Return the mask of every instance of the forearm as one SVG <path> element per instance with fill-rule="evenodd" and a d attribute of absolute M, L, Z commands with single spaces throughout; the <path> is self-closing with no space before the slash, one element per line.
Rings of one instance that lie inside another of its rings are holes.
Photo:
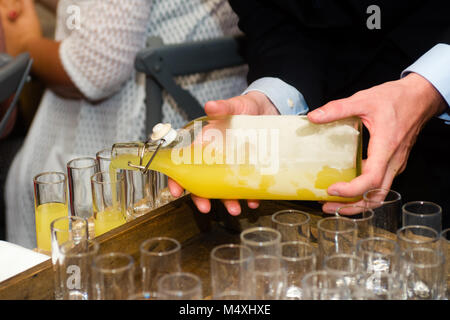
<path fill-rule="evenodd" d="M 37 0 L 35 1 L 39 3 L 51 11 L 55 13 L 56 13 L 57 8 L 59 0 Z"/>
<path fill-rule="evenodd" d="M 26 45 L 25 51 L 29 52 L 31 57 L 33 60 L 32 71 L 39 79 L 45 83 L 45 85 L 57 94 L 66 98 L 73 99 L 81 99 L 83 96 L 73 83 L 63 67 L 59 54 L 59 49 L 60 43 L 46 38 L 35 38 L 28 41 Z"/>

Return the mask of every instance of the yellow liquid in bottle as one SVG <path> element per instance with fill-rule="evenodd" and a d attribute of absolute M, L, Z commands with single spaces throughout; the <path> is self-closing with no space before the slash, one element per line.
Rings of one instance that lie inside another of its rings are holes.
<path fill-rule="evenodd" d="M 94 224 L 95 236 L 98 236 L 111 230 L 125 223 L 126 221 L 124 214 L 119 210 L 112 208 L 106 208 L 106 210 L 94 213 L 95 220 L 94 218 Z"/>
<path fill-rule="evenodd" d="M 35 210 L 36 227 L 37 247 L 40 250 L 45 251 L 49 253 L 51 252 L 51 233 L 50 224 L 56 219 L 61 217 L 68 216 L 68 206 L 63 203 L 46 203 L 38 206 Z"/>
<path fill-rule="evenodd" d="M 358 200 L 354 198 L 345 198 L 327 195 L 326 189 L 331 185 L 337 182 L 348 182 L 357 176 L 358 168 L 352 168 L 341 170 L 335 169 L 319 163 L 307 163 L 293 164 L 289 166 L 280 166 L 276 174 L 261 174 L 260 170 L 251 165 L 205 164 L 206 163 L 196 164 L 192 161 L 188 164 L 175 164 L 172 160 L 172 149 L 161 149 L 153 160 L 150 169 L 161 172 L 172 178 L 187 190 L 198 196 L 213 199 L 250 199 L 273 200 L 319 200 L 348 202 Z M 111 166 L 118 169 L 131 169 L 128 165 L 129 161 L 135 165 L 139 165 L 139 156 L 130 154 L 122 154 L 112 159 Z M 144 155 L 143 164 L 147 164 L 153 153 L 149 152 Z M 192 158 L 194 153 L 194 147 L 190 147 Z"/>

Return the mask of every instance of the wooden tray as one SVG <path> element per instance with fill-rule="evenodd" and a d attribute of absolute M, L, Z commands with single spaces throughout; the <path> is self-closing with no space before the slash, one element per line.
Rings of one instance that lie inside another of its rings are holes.
<path fill-rule="evenodd" d="M 232 243 L 239 243 L 239 233 L 244 229 L 254 226 L 271 226 L 270 216 L 278 210 L 287 209 L 296 209 L 305 211 L 311 214 L 311 222 L 312 244 L 316 244 L 317 233 L 316 228 L 317 221 L 323 217 L 320 207 L 316 202 L 284 201 L 263 201 L 258 209 L 254 210 L 248 209 L 246 204 L 242 202 L 243 211 L 239 217 L 233 217 L 227 213 L 220 201 L 212 200 L 212 211 L 208 214 L 202 214 L 194 206 L 189 196 L 185 196 L 121 226 L 96 238 L 100 245 L 100 253 L 115 252 L 129 253 L 135 259 L 136 269 L 135 283 L 137 292 L 141 287 L 141 274 L 139 264 L 140 255 L 139 247 L 142 242 L 150 237 L 165 236 L 177 239 L 182 245 L 182 270 L 196 274 L 202 279 L 204 297 L 208 298 L 211 294 L 209 256 L 212 249 L 219 244 Z M 54 299 L 53 291 L 53 272 L 51 260 L 48 260 L 24 272 L 6 280 L 0 284 L 0 299 L 25 300 L 45 300 Z"/>

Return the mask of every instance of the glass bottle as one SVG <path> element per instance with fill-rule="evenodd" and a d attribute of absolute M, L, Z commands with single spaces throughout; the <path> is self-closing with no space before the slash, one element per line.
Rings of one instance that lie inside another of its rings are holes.
<path fill-rule="evenodd" d="M 188 191 L 200 197 L 223 199 L 261 199 L 348 201 L 357 200 L 327 195 L 327 187 L 342 180 L 348 182 L 361 173 L 362 124 L 359 118 L 349 118 L 326 124 L 314 124 L 305 116 L 268 116 L 235 115 L 218 117 L 203 117 L 193 120 L 180 130 L 175 130 L 168 124 L 156 124 L 150 139 L 146 142 L 116 143 L 112 149 L 112 166 L 117 169 L 154 170 L 161 172 L 175 180 Z"/>

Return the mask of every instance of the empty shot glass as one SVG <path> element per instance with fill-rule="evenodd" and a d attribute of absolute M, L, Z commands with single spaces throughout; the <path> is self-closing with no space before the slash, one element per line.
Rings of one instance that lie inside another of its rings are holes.
<path fill-rule="evenodd" d="M 240 236 L 241 244 L 246 246 L 250 248 L 253 252 L 255 256 L 262 255 L 266 255 L 279 256 L 281 247 L 281 233 L 273 228 L 265 227 L 254 227 L 245 230 L 241 232 Z"/>
<path fill-rule="evenodd" d="M 142 287 L 143 291 L 147 292 L 152 296 L 156 296 L 157 290 L 157 282 L 163 275 L 177 272 L 181 272 L 181 246 L 178 240 L 167 237 L 155 237 L 145 240 L 140 246 L 140 264 L 142 272 Z"/>
<path fill-rule="evenodd" d="M 423 247 L 435 249 L 440 246 L 439 237 L 439 233 L 434 229 L 426 226 L 416 225 L 409 225 L 411 226 L 406 226 L 399 229 L 396 234 L 398 243 L 401 251 L 405 250 L 419 247 Z"/>
<path fill-rule="evenodd" d="M 387 272 L 373 272 L 371 273 L 366 273 L 362 285 L 362 290 L 369 293 L 377 299 L 380 300 L 406 300 L 406 283 L 402 273 L 395 272 L 391 273 Z"/>
<path fill-rule="evenodd" d="M 156 200 L 158 195 L 157 178 L 157 172 L 150 170 L 144 173 L 138 170 L 127 170 L 127 181 L 128 195 L 129 197 L 127 206 L 128 214 L 131 218 L 136 218 L 149 212 L 156 207 Z"/>
<path fill-rule="evenodd" d="M 304 241 L 308 242 L 310 237 L 310 221 L 311 219 L 309 214 L 305 212 L 297 210 L 288 209 L 279 211 L 273 214 L 271 218 L 272 222 L 272 228 L 279 231 L 281 234 L 281 242 L 290 241 Z"/>
<path fill-rule="evenodd" d="M 321 267 L 326 257 L 335 254 L 342 253 L 353 254 L 355 250 L 357 239 L 357 224 L 348 218 L 338 217 L 329 217 L 327 218 L 323 218 L 317 222 L 318 234 L 319 264 Z"/>
<path fill-rule="evenodd" d="M 341 274 L 326 270 L 317 270 L 308 273 L 304 275 L 302 279 L 302 283 L 303 293 L 304 297 L 303 300 L 351 300 L 351 293 L 350 289 L 346 285 L 345 281 L 342 281 Z"/>
<path fill-rule="evenodd" d="M 352 205 L 344 205 L 336 210 L 336 215 L 347 218 L 351 220 L 356 223 L 357 227 L 357 238 L 362 239 L 372 237 L 374 234 L 374 220 L 375 214 L 373 210 L 364 206 Z"/>
<path fill-rule="evenodd" d="M 95 257 L 92 264 L 92 284 L 93 300 L 126 300 L 135 293 L 134 278 L 135 280 L 135 263 L 133 257 L 125 253 L 111 252 L 112 253 L 102 254 Z"/>
<path fill-rule="evenodd" d="M 364 193 L 363 197 L 364 205 L 373 210 L 375 214 L 374 223 L 378 235 L 378 229 L 395 233 L 401 224 L 401 211 L 402 199 L 400 193 L 393 190 L 385 189 L 373 189 Z"/>
<path fill-rule="evenodd" d="M 85 240 L 77 241 L 70 240 L 63 243 L 60 247 L 60 258 L 56 269 L 59 289 L 62 293 L 61 298 L 64 300 L 87 300 L 92 299 L 92 270 L 91 268 L 94 257 L 98 254 L 99 244 L 93 240 L 83 239 Z"/>
<path fill-rule="evenodd" d="M 439 233 L 442 231 L 442 208 L 437 204 L 432 202 L 424 201 L 414 201 L 406 203 L 402 206 L 402 226 L 417 225 L 421 225 L 430 227 L 434 229 Z"/>
<path fill-rule="evenodd" d="M 263 255 L 255 256 L 255 268 L 253 278 L 254 298 L 257 300 L 278 300 L 282 298 L 285 292 L 286 280 L 286 274 L 282 268 L 280 258 L 279 256 Z"/>
<path fill-rule="evenodd" d="M 93 214 L 91 177 L 99 171 L 98 163 L 95 158 L 87 157 L 83 157 L 81 158 L 77 158 L 72 160 L 67 163 L 67 171 L 69 191 L 69 203 L 72 216 L 73 215 L 88 219 L 92 218 Z"/>
<path fill-rule="evenodd" d="M 356 255 L 361 258 L 364 264 L 365 272 L 369 274 L 378 272 L 393 273 L 398 272 L 400 253 L 400 248 L 396 241 L 390 239 L 379 237 L 372 237 L 370 238 L 362 239 L 357 242 L 356 249 Z"/>
<path fill-rule="evenodd" d="M 444 280 L 444 255 L 440 249 L 433 249 L 425 247 L 415 247 L 402 251 L 400 258 L 401 272 L 405 278 L 406 284 L 406 292 L 408 300 L 438 300 L 442 299 Z"/>
<path fill-rule="evenodd" d="M 96 158 L 98 162 L 99 167 L 99 171 L 109 171 L 110 169 L 110 165 L 112 160 L 112 156 L 111 153 L 112 149 L 111 148 L 107 148 L 99 151 L 96 153 Z"/>
<path fill-rule="evenodd" d="M 360 258 L 355 255 L 351 254 L 335 254 L 325 258 L 323 266 L 324 269 L 333 272 L 337 273 L 341 276 L 339 281 L 343 281 L 350 290 L 352 297 L 361 289 L 360 287 L 364 278 L 365 274 L 364 269 L 363 262 Z"/>
<path fill-rule="evenodd" d="M 317 249 L 307 242 L 297 241 L 281 242 L 281 264 L 286 276 L 286 284 L 282 299 L 289 300 L 301 300 L 303 297 L 303 291 L 301 285 L 301 280 L 306 273 L 316 270 L 317 266 Z"/>
<path fill-rule="evenodd" d="M 57 271 L 61 262 L 61 246 L 65 243 L 69 241 L 75 244 L 80 242 L 85 241 L 89 238 L 88 229 L 88 223 L 85 218 L 74 216 L 66 216 L 55 219 L 50 225 L 51 235 L 51 244 L 52 250 L 51 254 L 52 260 L 52 265 L 54 272 L 54 285 L 55 287 L 54 292 L 56 301 L 64 298 L 61 286 L 61 280 L 59 279 L 60 273 Z"/>
<path fill-rule="evenodd" d="M 254 272 L 254 255 L 251 249 L 245 246 L 238 244 L 224 244 L 215 247 L 211 252 L 210 257 L 212 300 L 246 300 L 253 299 L 253 294 L 252 279 Z"/>
<path fill-rule="evenodd" d="M 175 273 L 167 274 L 163 276 L 158 280 L 157 284 L 159 299 L 164 300 L 201 300 L 203 297 L 202 286 L 202 282 L 200 278 L 196 275 L 191 273 L 185 272 L 177 272 Z"/>

